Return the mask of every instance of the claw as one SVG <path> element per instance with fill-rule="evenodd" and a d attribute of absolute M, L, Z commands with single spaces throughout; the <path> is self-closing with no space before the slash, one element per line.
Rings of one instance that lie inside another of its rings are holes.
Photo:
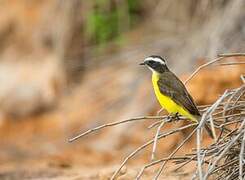
<path fill-rule="evenodd" d="M 174 117 L 176 120 L 180 120 L 180 116 L 178 112 L 174 114 L 176 115 Z"/>
<path fill-rule="evenodd" d="M 171 117 L 176 121 L 180 120 L 180 116 L 178 112 L 174 114 L 171 116 Z"/>

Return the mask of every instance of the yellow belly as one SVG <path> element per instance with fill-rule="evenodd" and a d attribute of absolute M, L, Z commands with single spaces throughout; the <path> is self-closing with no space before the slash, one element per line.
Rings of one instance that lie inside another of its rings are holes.
<path fill-rule="evenodd" d="M 153 73 L 152 76 L 152 81 L 155 93 L 156 96 L 161 106 L 168 111 L 168 113 L 172 114 L 179 113 L 179 114 L 188 118 L 191 120 L 196 122 L 198 120 L 186 110 L 176 103 L 169 97 L 162 94 L 160 91 L 157 83 L 159 79 L 159 75 L 157 73 Z"/>

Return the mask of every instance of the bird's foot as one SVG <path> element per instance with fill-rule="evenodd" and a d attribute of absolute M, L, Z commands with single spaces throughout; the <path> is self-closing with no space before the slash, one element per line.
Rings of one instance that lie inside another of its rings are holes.
<path fill-rule="evenodd" d="M 175 113 L 174 117 L 176 120 L 180 120 L 180 115 L 177 111 L 177 113 Z"/>
<path fill-rule="evenodd" d="M 174 114 L 169 115 L 170 119 L 172 119 L 174 121 L 179 121 L 180 120 L 180 116 L 178 112 L 176 113 L 172 113 Z"/>

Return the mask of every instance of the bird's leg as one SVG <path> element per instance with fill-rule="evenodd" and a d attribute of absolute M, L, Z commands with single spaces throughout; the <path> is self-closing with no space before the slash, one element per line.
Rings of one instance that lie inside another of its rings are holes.
<path fill-rule="evenodd" d="M 180 116 L 178 112 L 174 113 L 173 113 L 169 115 L 172 120 L 173 118 L 173 121 L 177 121 L 180 120 Z"/>
<path fill-rule="evenodd" d="M 167 118 L 168 120 L 172 122 L 176 120 L 175 118 L 175 114 L 171 113 L 170 113 Z"/>
<path fill-rule="evenodd" d="M 177 120 L 180 120 L 180 116 L 178 112 L 174 114 L 174 118 Z"/>

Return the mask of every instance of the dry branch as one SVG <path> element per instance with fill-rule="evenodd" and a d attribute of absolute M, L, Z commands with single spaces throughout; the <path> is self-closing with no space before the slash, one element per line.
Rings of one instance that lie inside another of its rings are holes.
<path fill-rule="evenodd" d="M 169 161 L 175 162 L 178 170 L 194 160 L 197 165 L 195 173 L 193 175 L 193 179 L 206 179 L 211 176 L 215 179 L 244 179 L 245 160 L 244 156 L 245 136 L 245 83 L 240 87 L 232 90 L 226 90 L 223 95 L 219 97 L 215 103 L 199 107 L 203 113 L 201 120 L 198 124 L 189 124 L 185 126 L 171 129 L 168 132 L 162 133 L 161 129 L 165 124 L 175 121 L 175 118 L 170 116 L 146 116 L 127 119 L 102 125 L 88 130 L 80 134 L 73 138 L 69 139 L 69 143 L 89 134 L 102 129 L 130 122 L 137 122 L 145 120 L 159 120 L 147 128 L 150 129 L 157 126 L 157 129 L 154 137 L 136 149 L 125 158 L 111 178 L 111 180 L 116 179 L 122 169 L 127 163 L 148 146 L 153 145 L 152 147 L 151 162 L 143 166 L 137 175 L 136 179 L 140 179 L 143 175 L 146 169 L 147 169 L 160 164 L 160 167 L 154 179 L 158 179 L 162 173 L 165 166 Z M 158 140 L 179 132 L 193 126 L 197 127 L 167 156 L 160 159 L 156 159 L 155 154 Z M 221 54 L 215 59 L 197 68 L 185 82 L 186 85 L 201 69 L 214 64 L 228 57 L 245 56 L 245 53 L 233 53 L 229 54 Z M 205 148 L 202 147 L 202 131 L 205 123 L 210 123 L 215 140 L 212 144 Z M 196 133 L 197 146 L 194 152 L 181 156 L 176 156 L 176 154 L 195 133 Z M 229 62 L 227 63 L 220 63 L 217 65 L 243 65 L 245 62 Z M 241 79 L 244 83 L 245 81 L 244 75 L 241 75 Z M 185 120 L 185 117 L 180 117 L 180 120 Z"/>

